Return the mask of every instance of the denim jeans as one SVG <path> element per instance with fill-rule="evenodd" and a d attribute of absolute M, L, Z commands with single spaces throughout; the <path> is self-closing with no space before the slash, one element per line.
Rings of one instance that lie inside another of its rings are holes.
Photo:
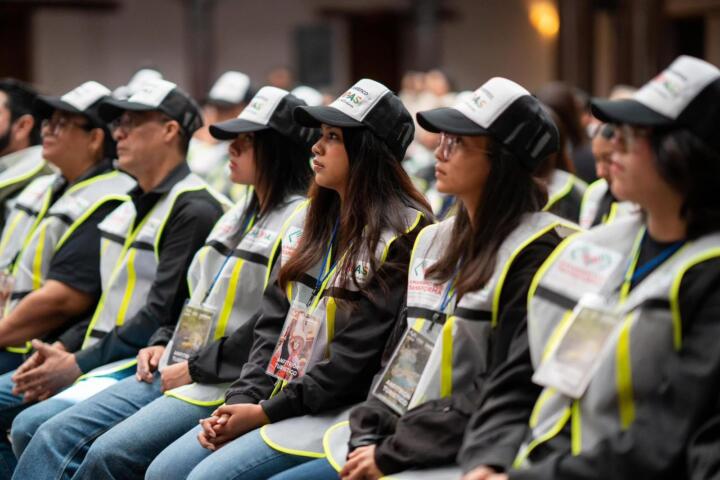
<path fill-rule="evenodd" d="M 273 476 L 268 480 L 304 480 L 308 479 L 317 480 L 338 480 L 339 474 L 330 464 L 326 459 L 320 458 L 302 464 Z"/>
<path fill-rule="evenodd" d="M 9 479 L 11 476 L 17 462 L 10 443 L 5 433 L 9 430 L 16 415 L 23 410 L 32 404 L 22 404 L 22 397 L 12 394 L 12 389 L 14 385 L 11 378 L 14 373 L 14 370 L 7 373 L 0 375 L 0 479 Z"/>
<path fill-rule="evenodd" d="M 160 380 L 157 374 L 152 384 L 137 381 L 134 377 L 125 378 L 92 397 L 77 404 L 48 420 L 38 428 L 19 460 L 15 475 L 19 478 L 51 478 L 55 479 L 84 478 L 108 479 L 113 478 L 142 478 L 148 465 L 157 454 L 212 411 L 212 407 L 200 407 L 169 397 L 164 397 L 160 391 Z"/>
<path fill-rule="evenodd" d="M 261 437 L 258 429 L 247 433 L 230 442 L 214 452 L 201 447 L 196 438 L 200 430 L 198 426 L 188 432 L 162 452 L 151 464 L 146 474 L 146 480 L 159 480 L 187 478 L 189 480 L 211 479 L 216 480 L 263 480 L 273 475 L 311 460 L 312 458 L 286 454 L 273 449 L 267 445 Z"/>

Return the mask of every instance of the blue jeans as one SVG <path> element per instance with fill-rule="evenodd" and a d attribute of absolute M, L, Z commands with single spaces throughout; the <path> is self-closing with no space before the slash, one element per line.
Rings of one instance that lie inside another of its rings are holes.
<path fill-rule="evenodd" d="M 38 428 L 19 460 L 15 475 L 19 478 L 37 479 L 46 478 L 60 479 L 79 478 L 142 478 L 145 470 L 154 457 L 168 445 L 196 424 L 198 420 L 211 413 L 212 407 L 200 407 L 169 397 L 164 397 L 160 391 L 160 376 L 156 374 L 153 384 L 138 381 L 132 376 L 69 408 L 48 420 Z"/>
<path fill-rule="evenodd" d="M 261 437 L 258 429 L 249 432 L 230 442 L 215 452 L 202 448 L 196 438 L 202 428 L 198 426 L 185 434 L 161 453 L 152 463 L 146 473 L 146 480 L 186 479 L 191 480 L 211 479 L 216 480 L 264 480 L 273 475 L 311 460 L 312 458 L 286 454 L 273 449 L 266 444 Z"/>
<path fill-rule="evenodd" d="M 307 479 L 320 480 L 338 480 L 339 474 L 330 464 L 326 459 L 320 458 L 302 464 L 273 476 L 268 480 L 303 480 Z"/>
<path fill-rule="evenodd" d="M 11 393 L 14 385 L 11 378 L 15 371 L 11 371 L 0 376 L 0 479 L 9 479 L 11 476 L 17 462 L 5 432 L 9 430 L 16 415 L 31 404 L 22 404 L 22 398 Z"/>

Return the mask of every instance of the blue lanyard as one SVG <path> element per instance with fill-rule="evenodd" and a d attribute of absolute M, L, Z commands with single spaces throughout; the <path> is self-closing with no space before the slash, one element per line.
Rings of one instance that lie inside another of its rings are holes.
<path fill-rule="evenodd" d="M 202 300 L 201 304 L 204 304 L 208 298 L 219 279 L 227 264 L 230 259 L 234 254 L 234 249 L 231 249 L 230 253 L 226 256 L 221 266 L 217 272 L 212 282 L 208 288 Z M 248 212 L 241 228 L 242 234 L 238 242 L 238 246 L 245 236 L 251 228 L 254 222 L 256 215 L 253 211 L 252 215 Z"/>
<path fill-rule="evenodd" d="M 458 263 L 453 274 L 444 291 L 441 302 L 439 307 L 439 311 L 433 314 L 433 324 L 437 322 L 442 314 L 445 314 L 448 306 L 452 300 L 455 296 L 456 292 L 454 288 L 457 277 L 458 271 L 459 271 L 460 263 Z"/>
<path fill-rule="evenodd" d="M 333 271 L 336 261 L 336 260 L 326 269 L 327 265 L 337 233 L 339 222 L 339 218 L 334 225 L 330 240 L 329 242 L 321 264 L 321 268 L 314 288 L 306 305 L 308 309 L 318 294 L 324 282 Z"/>
<path fill-rule="evenodd" d="M 635 270 L 631 275 L 630 282 L 632 284 L 636 283 L 638 280 L 643 278 L 650 272 L 665 261 L 682 247 L 685 243 L 685 241 L 678 241 L 670 245 L 664 249 L 657 255 Z M 640 244 L 641 246 L 647 237 L 647 232 L 646 231 Z M 638 256 L 640 251 L 638 250 Z"/>

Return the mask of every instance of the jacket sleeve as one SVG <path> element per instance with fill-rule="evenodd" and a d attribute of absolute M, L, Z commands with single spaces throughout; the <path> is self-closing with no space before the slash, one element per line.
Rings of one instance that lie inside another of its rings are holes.
<path fill-rule="evenodd" d="M 553 250 L 559 240 L 556 234 L 548 233 L 536 240 L 521 253 L 511 267 L 501 293 L 498 324 L 491 334 L 487 371 L 478 377 L 470 388 L 445 398 L 429 401 L 409 411 L 397 421 L 396 431 L 377 443 L 375 451 L 375 462 L 383 473 L 390 474 L 411 468 L 425 468 L 453 463 L 463 442 L 463 431 L 471 416 L 477 409 L 482 398 L 487 376 L 505 367 L 513 353 L 524 348 L 526 335 L 525 324 L 528 290 L 536 270 Z"/>
<path fill-rule="evenodd" d="M 680 303 L 683 337 L 680 351 L 669 355 L 656 367 L 662 370 L 663 381 L 658 384 L 653 394 L 636 400 L 636 419 L 626 431 L 607 437 L 592 449 L 574 457 L 568 452 L 559 452 L 532 466 L 527 470 L 509 472 L 512 479 L 595 479 L 634 480 L 638 478 L 685 478 L 686 447 L 692 436 L 706 419 L 715 413 L 717 394 L 720 381 L 720 351 L 717 347 L 717 340 L 720 336 L 720 266 L 720 260 L 712 260 L 694 267 L 685 275 L 680 288 Z"/>

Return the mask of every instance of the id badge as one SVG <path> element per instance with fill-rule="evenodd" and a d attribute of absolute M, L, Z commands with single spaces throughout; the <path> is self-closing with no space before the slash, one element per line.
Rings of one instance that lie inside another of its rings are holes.
<path fill-rule="evenodd" d="M 168 365 L 185 361 L 187 361 L 191 355 L 195 353 L 205 346 L 209 338 L 216 310 L 208 305 L 196 305 L 186 302 L 181 312 L 172 341 L 172 347 L 168 359 Z"/>
<path fill-rule="evenodd" d="M 293 304 L 286 318 L 285 323 L 266 371 L 271 376 L 288 382 L 292 380 L 303 376 L 312 357 L 313 351 L 322 322 L 320 317 L 307 313 L 306 308 L 299 304 Z"/>
<path fill-rule="evenodd" d="M 547 387 L 551 387 L 568 396 L 577 399 L 584 394 L 601 360 L 610 340 L 622 322 L 622 315 L 608 309 L 604 299 L 598 295 L 590 294 L 582 297 L 573 312 L 568 324 L 560 339 L 544 361 L 540 365 L 533 376 L 534 383 Z"/>
<path fill-rule="evenodd" d="M 9 301 L 14 288 L 15 280 L 15 276 L 5 269 L 4 271 L 0 272 L 0 319 L 4 316 L 5 309 Z"/>
<path fill-rule="evenodd" d="M 405 333 L 387 365 L 380 379 L 373 389 L 373 395 L 401 416 L 406 412 L 433 350 L 434 343 L 431 339 L 412 328 L 408 328 Z"/>

